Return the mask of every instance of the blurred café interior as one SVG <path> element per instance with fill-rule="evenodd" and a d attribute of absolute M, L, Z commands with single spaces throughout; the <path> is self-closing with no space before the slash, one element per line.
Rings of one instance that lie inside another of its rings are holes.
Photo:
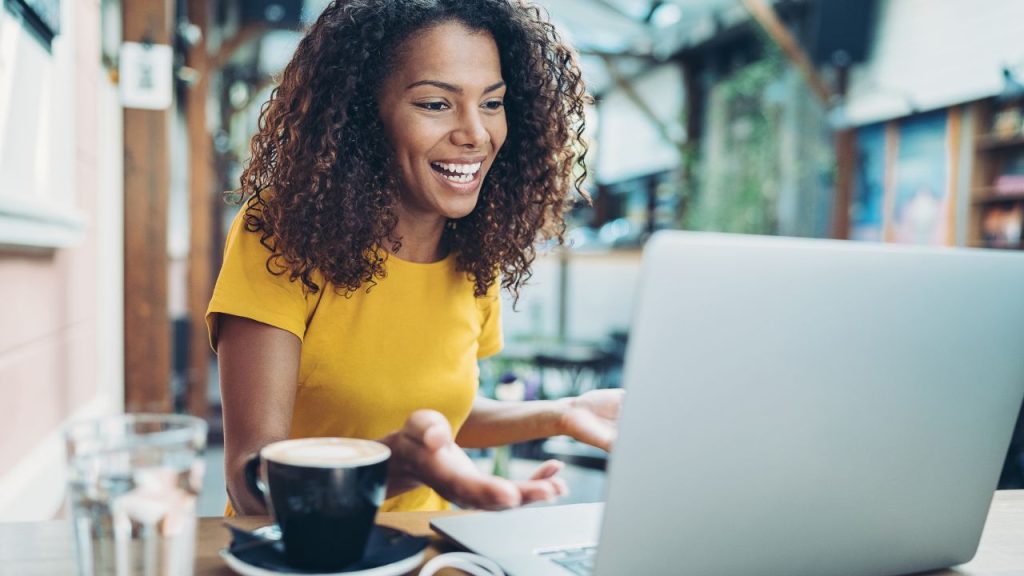
<path fill-rule="evenodd" d="M 619 386 L 641 250 L 654 230 L 677 229 L 1010 250 L 1021 249 L 1024 218 L 1024 1 L 1002 0 L 536 0 L 577 50 L 593 102 L 587 111 L 591 205 L 578 204 L 570 214 L 566 247 L 542 246 L 532 278 L 515 308 L 505 303 L 503 352 L 481 362 L 481 393 L 498 398 L 553 398 L 594 388 Z M 219 517 L 225 502 L 218 371 L 203 320 L 235 207 L 224 194 L 236 189 L 261 108 L 306 27 L 328 0 L 4 0 L 0 15 L 0 302 L 0 522 L 42 520 L 65 514 L 63 425 L 81 418 L 125 412 L 165 412 L 197 415 L 209 422 L 208 470 L 198 514 Z M 566 473 L 575 501 L 600 500 L 606 457 L 602 452 L 558 437 L 547 441 L 473 452 L 484 468 L 514 475 L 521 463 L 552 456 L 573 464 Z M 999 487 L 1024 488 L 1024 448 L 1018 431 L 1007 456 Z"/>

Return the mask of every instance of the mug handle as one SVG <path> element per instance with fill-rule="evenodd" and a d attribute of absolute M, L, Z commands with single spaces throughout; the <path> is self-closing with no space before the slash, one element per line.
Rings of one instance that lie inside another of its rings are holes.
<path fill-rule="evenodd" d="M 246 486 L 252 495 L 262 502 L 266 502 L 267 490 L 265 485 L 259 474 L 259 467 L 261 460 L 259 452 L 255 452 L 247 461 L 244 468 L 244 473 Z"/>

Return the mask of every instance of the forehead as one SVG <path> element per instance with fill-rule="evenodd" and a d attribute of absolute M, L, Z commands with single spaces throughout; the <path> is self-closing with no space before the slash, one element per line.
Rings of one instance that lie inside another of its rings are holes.
<path fill-rule="evenodd" d="M 402 87 L 417 80 L 431 79 L 470 85 L 475 83 L 488 84 L 501 80 L 500 56 L 494 39 L 489 32 L 469 29 L 465 25 L 455 22 L 445 22 L 420 31 L 413 35 L 401 45 L 389 79 L 404 83 Z"/>

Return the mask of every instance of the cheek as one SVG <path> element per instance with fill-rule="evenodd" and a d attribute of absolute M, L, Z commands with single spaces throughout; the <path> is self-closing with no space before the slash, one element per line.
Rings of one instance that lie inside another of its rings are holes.
<path fill-rule="evenodd" d="M 417 133 L 421 131 L 417 126 L 415 117 L 396 111 L 382 119 L 387 139 L 392 150 L 400 159 L 416 149 L 417 145 Z"/>
<path fill-rule="evenodd" d="M 394 148 L 399 155 L 411 158 L 425 156 L 435 147 L 444 134 L 438 127 L 425 123 L 421 119 L 411 118 L 398 123 L 395 128 L 393 139 Z"/>
<path fill-rule="evenodd" d="M 502 147 L 506 140 L 508 131 L 506 121 L 504 117 L 499 120 L 491 130 L 491 139 L 496 153 L 501 147 Z"/>

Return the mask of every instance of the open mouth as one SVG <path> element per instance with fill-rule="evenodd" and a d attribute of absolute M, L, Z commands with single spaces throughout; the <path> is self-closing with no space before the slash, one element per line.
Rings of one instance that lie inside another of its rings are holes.
<path fill-rule="evenodd" d="M 479 173 L 483 162 L 479 162 L 467 164 L 431 162 L 431 168 L 447 180 L 454 183 L 468 183 L 473 181 Z"/>

